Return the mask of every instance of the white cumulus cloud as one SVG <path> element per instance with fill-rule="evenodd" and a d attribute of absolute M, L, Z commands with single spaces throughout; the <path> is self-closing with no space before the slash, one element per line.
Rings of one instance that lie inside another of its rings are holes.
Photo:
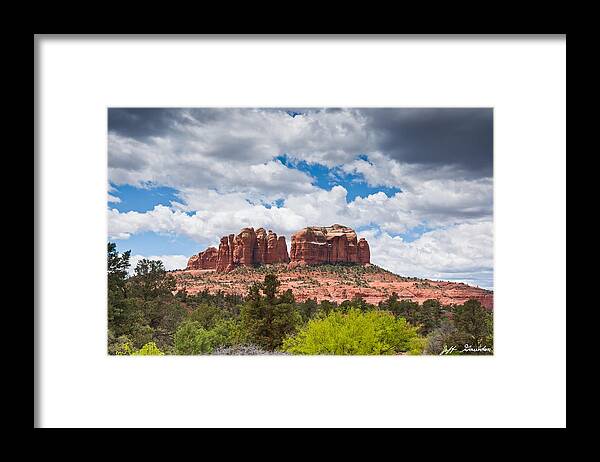
<path fill-rule="evenodd" d="M 387 233 L 372 229 L 363 232 L 370 245 L 372 262 L 401 275 L 444 280 L 458 280 L 488 288 L 493 286 L 492 274 L 493 268 L 493 226 L 491 221 L 476 223 L 466 223 L 427 232 L 412 242 L 406 242 L 399 236 L 392 237 Z"/>
<path fill-rule="evenodd" d="M 132 275 L 138 262 L 143 259 L 152 260 L 158 260 L 162 261 L 164 266 L 166 270 L 172 270 L 183 269 L 186 267 L 187 263 L 189 257 L 182 255 L 172 255 L 150 256 L 146 256 L 137 254 L 135 255 L 131 255 L 130 260 L 130 266 L 131 264 L 129 271 Z"/>
<path fill-rule="evenodd" d="M 108 221 L 110 239 L 123 240 L 137 233 L 147 232 L 192 238 L 201 245 L 218 245 L 220 236 L 238 232 L 242 226 L 264 227 L 286 237 L 288 244 L 292 233 L 306 226 L 340 224 L 367 230 L 360 234 L 369 240 L 373 262 L 400 274 L 438 279 L 456 279 L 487 287 L 492 286 L 492 223 L 493 181 L 489 173 L 492 152 L 479 154 L 479 146 L 486 146 L 487 135 L 480 143 L 468 143 L 479 131 L 464 131 L 475 119 L 486 122 L 489 115 L 479 119 L 468 111 L 459 117 L 446 111 L 372 110 L 348 109 L 303 111 L 294 117 L 281 110 L 257 109 L 183 110 L 117 112 L 114 126 L 109 126 L 108 151 L 109 156 Z M 121 202 L 111 185 L 166 186 L 176 190 L 176 200 L 169 205 L 157 205 L 145 212 L 120 212 L 109 204 Z M 324 190 L 310 174 L 293 167 L 297 160 L 328 167 L 331 179 L 343 184 Z M 376 189 L 380 187 L 396 188 L 402 191 L 389 196 L 382 191 L 360 195 L 348 202 L 348 191 L 352 185 L 343 181 L 357 181 Z M 171 265 L 184 265 L 182 255 L 164 255 Z M 413 235 L 419 236 L 411 243 L 397 235 Z M 284 164 L 276 158 L 284 154 L 292 162 Z M 452 154 L 445 154 L 446 146 L 452 146 Z"/>

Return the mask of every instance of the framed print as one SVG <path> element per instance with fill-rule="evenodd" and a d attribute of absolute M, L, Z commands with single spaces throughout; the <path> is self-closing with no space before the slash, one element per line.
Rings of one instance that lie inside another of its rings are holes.
<path fill-rule="evenodd" d="M 566 428 L 566 35 L 536 36 L 220 36 L 34 35 L 34 246 L 34 426 L 38 428 L 101 427 L 238 428 L 341 427 L 364 428 Z"/>
<path fill-rule="evenodd" d="M 108 108 L 108 277 L 108 353 L 113 355 L 288 354 L 319 355 L 488 355 L 493 353 L 493 110 L 489 108 Z"/>

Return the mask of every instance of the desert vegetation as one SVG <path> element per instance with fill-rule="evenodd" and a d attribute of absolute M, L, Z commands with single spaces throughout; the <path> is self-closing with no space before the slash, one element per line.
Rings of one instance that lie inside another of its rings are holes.
<path fill-rule="evenodd" d="M 276 271 L 286 268 L 261 267 L 262 281 L 251 283 L 246 294 L 240 295 L 204 290 L 192 295 L 177 287 L 175 279 L 159 260 L 140 260 L 130 275 L 130 252 L 117 253 L 115 244 L 108 243 L 108 353 L 112 355 L 246 355 L 269 354 L 296 355 L 346 355 L 491 354 L 493 342 L 492 312 L 476 300 L 469 300 L 462 304 L 444 305 L 433 299 L 420 303 L 401 299 L 394 293 L 377 304 L 368 303 L 360 296 L 340 302 L 310 299 L 298 302 L 290 289 L 282 290 Z M 351 282 L 363 284 L 361 276 L 377 269 L 370 267 L 350 268 L 336 265 L 318 269 L 323 272 L 353 272 Z"/>

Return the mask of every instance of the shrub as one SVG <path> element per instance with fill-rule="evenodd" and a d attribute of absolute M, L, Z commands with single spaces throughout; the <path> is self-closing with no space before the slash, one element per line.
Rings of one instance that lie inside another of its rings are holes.
<path fill-rule="evenodd" d="M 186 321 L 182 323 L 176 331 L 174 341 L 176 354 L 183 355 L 187 355 L 210 354 L 216 347 L 229 346 L 236 343 L 236 340 L 239 336 L 239 326 L 237 322 L 230 320 L 223 320 L 216 323 L 212 329 L 206 329 L 197 321 Z"/>
<path fill-rule="evenodd" d="M 206 303 L 201 303 L 188 315 L 190 320 L 199 322 L 203 328 L 208 329 L 212 328 L 218 321 L 224 317 L 223 310 L 218 307 L 214 305 L 210 305 Z"/>
<path fill-rule="evenodd" d="M 194 355 L 210 353 L 214 347 L 214 341 L 215 341 L 213 333 L 209 330 L 204 329 L 199 321 L 185 321 L 180 325 L 175 334 L 174 339 L 175 350 L 178 355 Z"/>
<path fill-rule="evenodd" d="M 491 347 L 493 343 L 493 328 L 492 313 L 483 306 L 478 300 L 470 299 L 462 305 L 455 306 L 453 312 L 453 322 L 458 331 L 457 339 L 456 340 L 458 344 L 463 345 L 469 344 L 473 347 L 482 346 L 486 346 Z M 474 354 L 490 354 L 486 352 Z"/>
<path fill-rule="evenodd" d="M 157 346 L 154 342 L 149 342 L 142 346 L 139 350 L 135 350 L 135 348 L 128 342 L 121 345 L 116 352 L 116 355 L 138 355 L 142 356 L 147 355 L 165 355 Z"/>
<path fill-rule="evenodd" d="M 443 313 L 443 309 L 441 304 L 438 300 L 428 299 L 422 305 L 418 314 L 418 319 L 421 326 L 420 333 L 424 335 L 431 333 L 434 329 L 440 325 Z"/>
<path fill-rule="evenodd" d="M 425 354 L 433 354 L 438 355 L 451 346 L 455 346 L 456 339 L 458 331 L 451 320 L 447 319 L 443 319 L 440 326 L 429 334 L 427 338 L 428 342 L 425 350 Z"/>
<path fill-rule="evenodd" d="M 295 331 L 296 327 L 302 323 L 302 318 L 294 304 L 270 304 L 260 301 L 257 303 L 246 303 L 241 310 L 241 324 L 244 334 L 244 341 L 255 344 L 266 350 L 273 350 L 280 347 L 284 338 Z"/>
<path fill-rule="evenodd" d="M 359 309 L 353 308 L 346 313 L 336 310 L 331 312 L 324 318 L 311 320 L 295 336 L 286 338 L 283 344 L 283 350 L 295 354 L 363 355 L 394 354 L 402 353 L 420 354 L 425 346 L 425 340 L 417 334 L 417 328 L 409 325 L 404 318 L 396 318 L 389 313 L 380 311 L 368 311 L 363 313 Z"/>
<path fill-rule="evenodd" d="M 143 347 L 136 351 L 130 354 L 133 355 L 164 355 L 164 353 L 158 348 L 154 342 L 150 342 L 146 344 Z"/>
<path fill-rule="evenodd" d="M 120 336 L 115 339 L 114 333 L 109 329 L 108 336 L 108 355 L 114 355 L 121 354 L 127 346 L 130 347 L 131 343 L 129 337 L 125 336 Z"/>

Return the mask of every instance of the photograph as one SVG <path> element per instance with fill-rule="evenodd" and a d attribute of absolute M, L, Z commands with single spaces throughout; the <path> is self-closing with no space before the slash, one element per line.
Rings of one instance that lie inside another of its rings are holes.
<path fill-rule="evenodd" d="M 240 34 L 91 34 L 34 35 L 34 429 L 42 429 L 445 429 L 566 429 L 566 34 L 416 34 Z"/>
<path fill-rule="evenodd" d="M 494 107 L 108 107 L 106 116 L 108 172 L 107 197 L 107 354 L 111 356 L 170 355 L 409 355 L 474 356 L 494 355 L 494 245 L 493 154 Z"/>

